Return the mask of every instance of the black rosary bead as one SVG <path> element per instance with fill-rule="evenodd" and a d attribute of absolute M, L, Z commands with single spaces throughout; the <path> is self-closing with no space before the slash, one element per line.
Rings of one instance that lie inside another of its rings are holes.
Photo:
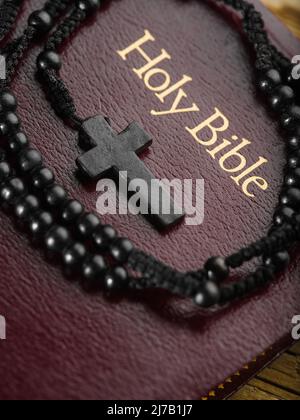
<path fill-rule="evenodd" d="M 20 152 L 23 149 L 27 148 L 29 144 L 27 137 L 23 132 L 18 132 L 12 134 L 9 139 L 9 149 L 12 153 L 16 154 Z"/>
<path fill-rule="evenodd" d="M 3 161 L 1 162 L 0 163 L 0 184 L 11 176 L 11 168 L 9 164 L 7 162 Z"/>
<path fill-rule="evenodd" d="M 39 202 L 37 198 L 35 196 L 31 195 L 27 195 L 16 202 L 14 210 L 16 216 L 19 220 L 26 221 L 39 209 Z"/>
<path fill-rule="evenodd" d="M 266 285 L 270 280 L 272 280 L 275 270 L 274 265 L 270 264 L 263 266 L 258 268 L 255 273 L 255 283 L 257 287 L 261 287 Z"/>
<path fill-rule="evenodd" d="M 296 152 L 300 151 L 300 136 L 298 135 L 294 135 L 290 137 L 289 137 L 287 141 L 287 147 L 289 152 Z"/>
<path fill-rule="evenodd" d="M 62 62 L 59 54 L 54 51 L 44 51 L 38 56 L 37 61 L 37 67 L 39 71 L 52 70 L 56 70 L 56 71 L 60 70 L 62 66 Z"/>
<path fill-rule="evenodd" d="M 256 287 L 259 288 L 265 285 L 266 285 L 267 281 L 266 282 L 265 276 L 263 271 L 259 269 L 258 268 L 254 274 L 255 282 Z M 273 270 L 273 268 L 271 265 L 267 266 L 265 267 L 267 268 L 272 267 Z"/>
<path fill-rule="evenodd" d="M 274 218 L 274 224 L 277 226 L 282 226 L 284 223 L 292 221 L 295 211 L 291 208 L 286 206 L 283 206 L 275 213 Z"/>
<path fill-rule="evenodd" d="M 79 234 L 81 238 L 86 238 L 90 237 L 96 228 L 100 225 L 100 221 L 98 217 L 92 213 L 87 213 L 80 217 L 78 221 L 77 228 Z"/>
<path fill-rule="evenodd" d="M 295 97 L 295 96 L 294 92 L 292 88 L 288 86 L 280 86 L 273 92 L 272 93 L 269 98 L 269 102 L 271 109 L 275 111 L 276 112 L 282 111 L 288 106 L 292 104 Z"/>
<path fill-rule="evenodd" d="M 45 193 L 45 201 L 48 206 L 55 209 L 58 209 L 63 206 L 67 198 L 67 194 L 65 190 L 59 185 L 58 184 L 54 184 L 51 186 L 46 188 Z"/>
<path fill-rule="evenodd" d="M 209 259 L 205 265 L 205 269 L 207 270 L 209 276 L 212 280 L 221 281 L 226 279 L 229 275 L 229 268 L 227 264 L 225 259 L 221 257 L 214 257 Z"/>
<path fill-rule="evenodd" d="M 106 226 L 98 226 L 93 234 L 93 241 L 96 246 L 99 250 L 103 252 L 108 250 L 109 247 L 117 237 L 117 233 L 116 231 L 113 227 L 109 225 L 104 225 Z"/>
<path fill-rule="evenodd" d="M 41 154 L 38 150 L 34 149 L 25 149 L 25 150 L 21 152 L 18 158 L 19 167 L 23 173 L 27 173 L 38 167 L 42 165 L 42 158 Z"/>
<path fill-rule="evenodd" d="M 300 166 L 300 158 L 297 156 L 293 156 L 289 157 L 287 163 L 286 168 L 289 172 L 289 170 L 293 170 Z"/>
<path fill-rule="evenodd" d="M 289 107 L 283 115 L 282 114 L 281 123 L 282 127 L 289 132 L 293 133 L 299 130 L 300 124 L 300 107 L 295 105 L 290 107 Z"/>
<path fill-rule="evenodd" d="M 115 267 L 112 271 L 105 276 L 104 282 L 104 286 L 107 291 L 120 290 L 127 288 L 129 283 L 129 279 L 127 271 L 122 267 Z"/>
<path fill-rule="evenodd" d="M 0 93 L 0 114 L 5 113 L 10 111 L 13 112 L 17 109 L 17 101 L 15 97 L 12 92 L 5 90 Z"/>
<path fill-rule="evenodd" d="M 213 306 L 219 303 L 221 297 L 220 290 L 216 283 L 213 281 L 206 281 L 203 285 L 200 290 L 196 295 L 194 299 L 195 303 L 199 306 L 205 308 L 207 308 Z"/>
<path fill-rule="evenodd" d="M 19 130 L 20 126 L 20 121 L 18 117 L 15 113 L 11 112 L 8 112 L 1 117 L 0 128 L 0 133 L 3 137 L 11 133 L 13 133 Z"/>
<path fill-rule="evenodd" d="M 275 272 L 280 272 L 285 270 L 289 264 L 290 262 L 290 256 L 288 252 L 286 251 L 282 251 L 271 257 L 265 260 L 265 265 L 268 267 L 274 267 Z"/>
<path fill-rule="evenodd" d="M 45 245 L 48 252 L 50 252 L 50 256 L 52 256 L 56 254 L 62 254 L 64 250 L 68 245 L 70 242 L 70 235 L 67 229 L 61 226 L 54 226 L 54 227 L 50 229 L 51 230 L 47 232 L 45 236 Z"/>
<path fill-rule="evenodd" d="M 83 286 L 86 290 L 91 291 L 96 291 L 102 288 L 104 279 L 107 268 L 107 266 L 103 257 L 99 255 L 94 255 L 96 256 L 88 257 L 83 264 L 82 271 L 84 277 Z"/>
<path fill-rule="evenodd" d="M 125 264 L 128 260 L 133 250 L 133 245 L 130 240 L 123 238 L 119 238 L 121 239 L 117 239 L 111 246 L 110 249 L 110 253 L 116 262 L 123 264 Z"/>
<path fill-rule="evenodd" d="M 294 218 L 293 223 L 296 229 L 297 235 L 297 240 L 299 240 L 300 238 L 300 213 L 298 213 L 294 215 Z"/>
<path fill-rule="evenodd" d="M 53 20 L 50 14 L 45 10 L 39 10 L 32 13 L 29 18 L 28 21 L 29 26 L 30 26 L 36 29 L 38 35 L 39 34 L 44 34 L 50 31 L 52 27 L 53 24 Z"/>
<path fill-rule="evenodd" d="M 46 167 L 41 167 L 37 169 L 32 173 L 31 182 L 33 187 L 37 190 L 41 190 L 53 184 L 55 179 L 55 177 L 52 171 Z"/>
<path fill-rule="evenodd" d="M 290 186 L 296 187 L 300 187 L 300 167 L 296 168 L 292 171 L 289 172 L 285 179 L 285 185 Z"/>
<path fill-rule="evenodd" d="M 78 6 L 77 6 L 80 10 L 84 11 L 89 14 L 94 12 L 100 7 L 101 3 L 101 1 L 99 0 L 79 0 L 78 2 Z"/>
<path fill-rule="evenodd" d="M 0 151 L 0 162 L 2 162 L 6 160 L 7 155 L 4 149 L 1 148 Z"/>
<path fill-rule="evenodd" d="M 284 207 L 281 209 L 281 213 L 285 221 L 286 222 L 290 222 L 292 220 L 295 213 L 295 212 L 292 208 L 286 207 Z"/>
<path fill-rule="evenodd" d="M 25 188 L 24 184 L 22 180 L 18 178 L 12 178 L 10 179 L 9 179 L 0 186 L 0 203 L 5 206 L 8 205 L 14 204 L 15 201 L 25 193 Z"/>
<path fill-rule="evenodd" d="M 249 293 L 255 290 L 256 286 L 255 276 L 254 275 L 250 275 L 246 278 L 245 282 L 246 288 L 248 292 Z"/>
<path fill-rule="evenodd" d="M 71 224 L 77 220 L 82 214 L 84 210 L 82 204 L 76 200 L 70 200 L 64 207 L 62 211 L 61 218 L 65 224 Z"/>
<path fill-rule="evenodd" d="M 296 188 L 288 188 L 285 193 L 282 194 L 281 199 L 281 203 L 283 206 L 287 206 L 297 210 L 300 208 L 300 189 Z"/>
<path fill-rule="evenodd" d="M 53 224 L 53 218 L 51 214 L 47 212 L 43 211 L 40 212 L 32 216 L 29 223 L 29 229 L 35 240 L 36 239 L 41 237 L 49 230 Z"/>
<path fill-rule="evenodd" d="M 76 242 L 66 248 L 63 252 L 63 262 L 66 274 L 68 275 L 75 274 L 80 268 L 87 255 L 87 251 L 85 246 L 80 243 Z"/>
<path fill-rule="evenodd" d="M 268 94 L 273 91 L 276 87 L 280 85 L 282 81 L 280 73 L 275 69 L 270 69 L 267 73 L 260 76 L 258 84 L 259 89 L 264 93 Z"/>
<path fill-rule="evenodd" d="M 298 96 L 300 93 L 300 79 L 295 79 L 293 76 L 293 72 L 294 66 L 292 66 L 288 68 L 287 74 L 286 81 L 288 85 L 292 87 Z"/>
<path fill-rule="evenodd" d="M 230 285 L 228 286 L 222 287 L 220 291 L 220 298 L 219 303 L 222 305 L 224 305 L 230 302 L 234 299 L 235 293 L 234 289 L 234 285 Z"/>
<path fill-rule="evenodd" d="M 294 177 L 289 174 L 285 177 L 284 182 L 284 187 L 291 187 L 295 186 L 295 181 Z"/>
<path fill-rule="evenodd" d="M 247 291 L 247 287 L 245 283 L 246 282 L 239 282 L 234 284 L 234 293 L 235 299 L 244 297 Z"/>
<path fill-rule="evenodd" d="M 259 271 L 256 271 L 254 274 L 256 288 L 260 288 L 266 284 L 266 282 L 264 277 L 263 272 Z M 270 265 L 268 266 L 272 267 L 274 270 L 274 266 Z"/>

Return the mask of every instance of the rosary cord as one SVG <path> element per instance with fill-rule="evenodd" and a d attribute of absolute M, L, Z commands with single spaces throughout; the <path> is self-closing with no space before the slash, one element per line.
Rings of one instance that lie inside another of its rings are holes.
<path fill-rule="evenodd" d="M 31 43 L 35 36 L 36 32 L 34 28 L 30 27 L 25 30 L 22 36 L 18 41 L 12 53 L 8 56 L 7 60 L 6 75 L 6 79 L 5 81 L 8 85 L 12 80 L 16 71 L 17 67 L 21 61 Z"/>
<path fill-rule="evenodd" d="M 54 20 L 68 7 L 72 0 L 48 0 L 42 10 L 33 12 L 30 16 L 28 20 L 29 25 L 24 31 L 22 36 L 10 42 L 5 48 L 3 52 L 7 57 L 7 64 L 6 68 L 7 74 L 6 79 L 6 83 L 9 84 L 14 76 L 18 65 L 21 60 L 38 33 L 40 35 L 44 35 L 51 30 L 54 24 Z M 14 0 L 6 3 L 15 3 L 15 9 L 23 2 L 19 0 Z M 16 12 L 11 21 L 11 25 L 13 24 L 17 16 Z"/>
<path fill-rule="evenodd" d="M 68 6 L 75 2 L 73 1 L 75 0 L 49 0 L 45 3 L 44 8 L 44 10 L 48 12 L 52 17 L 54 19 L 55 19 L 60 16 L 64 13 Z"/>
<path fill-rule="evenodd" d="M 0 41 L 1 41 L 8 35 L 12 28 L 15 22 L 20 9 L 22 5 L 24 0 L 4 0 L 0 7 Z"/>
<path fill-rule="evenodd" d="M 2 3 L 0 7 L 0 42 L 9 34 L 17 18 L 18 13 L 24 0 L 17 0 L 13 1 L 11 0 L 7 0 Z M 1 54 L 7 58 L 11 52 L 16 48 L 19 43 L 21 38 L 19 37 L 11 42 L 3 48 L 1 48 Z"/>
<path fill-rule="evenodd" d="M 77 30 L 82 23 L 88 16 L 87 10 L 84 9 L 77 6 L 74 6 L 69 15 L 64 20 L 49 37 L 46 44 L 45 49 L 49 51 L 56 50 L 66 41 L 71 37 L 73 33 Z"/>
<path fill-rule="evenodd" d="M 256 52 L 257 56 L 256 68 L 259 70 L 268 70 L 274 67 L 282 71 L 287 72 L 291 65 L 290 61 L 273 45 L 270 43 L 261 14 L 257 11 L 253 5 L 243 0 L 217 0 L 218 2 L 222 2 L 243 14 L 243 30 L 246 35 L 249 42 Z"/>
<path fill-rule="evenodd" d="M 73 99 L 63 80 L 59 76 L 56 70 L 60 68 L 61 64 L 59 59 L 57 62 L 57 69 L 47 69 L 47 61 L 49 60 L 49 56 L 53 58 L 54 54 L 65 41 L 69 39 L 82 23 L 90 14 L 82 7 L 76 7 L 76 5 L 70 13 L 58 27 L 49 38 L 43 51 L 38 58 L 38 65 L 39 75 L 48 99 L 57 115 L 71 125 L 74 129 L 79 129 L 83 121 L 76 115 L 76 107 Z"/>
<path fill-rule="evenodd" d="M 63 81 L 55 70 L 45 68 L 45 61 L 47 62 L 49 54 L 53 56 L 53 52 L 58 50 L 58 49 L 77 29 L 88 16 L 87 11 L 81 8 L 75 7 L 49 38 L 47 42 L 43 53 L 41 53 L 38 59 L 39 74 L 48 99 L 52 106 L 58 116 L 70 124 L 74 129 L 79 129 L 82 121 L 76 114 L 76 107 L 73 99 L 68 89 Z M 59 61 L 56 66 L 60 67 Z"/>
<path fill-rule="evenodd" d="M 20 7 L 24 0 L 8 0 L 1 5 L 0 10 L 0 41 L 8 34 L 11 28 L 15 22 L 17 17 L 18 11 Z M 44 8 L 54 19 L 58 17 L 66 8 L 72 0 L 48 0 Z M 22 39 L 22 36 L 13 40 L 2 49 L 2 55 L 9 56 L 17 47 Z"/>
<path fill-rule="evenodd" d="M 76 107 L 73 99 L 70 93 L 62 79 L 58 77 L 55 71 L 51 70 L 47 70 L 40 74 L 45 91 L 47 97 L 52 107 L 58 116 L 66 122 L 75 129 L 79 130 L 82 123 L 82 121 L 76 114 Z"/>

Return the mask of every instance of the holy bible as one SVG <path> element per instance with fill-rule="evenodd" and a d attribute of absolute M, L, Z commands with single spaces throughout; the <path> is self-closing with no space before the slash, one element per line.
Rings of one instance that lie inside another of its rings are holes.
<path fill-rule="evenodd" d="M 62 51 L 63 65 L 62 75 L 76 100 L 78 112 L 84 118 L 100 115 L 111 118 L 113 131 L 120 133 L 134 120 L 153 138 L 152 146 L 140 156 L 147 167 L 157 178 L 205 180 L 205 206 L 203 224 L 189 226 L 183 221 L 163 233 L 156 230 L 144 218 L 137 216 L 106 215 L 102 217 L 104 223 L 113 224 L 122 236 L 129 237 L 135 245 L 182 271 L 198 269 L 211 255 L 227 255 L 268 232 L 278 197 L 284 167 L 284 141 L 255 88 L 251 53 L 238 31 L 239 19 L 227 9 L 205 1 L 164 0 L 163 4 L 155 0 L 124 0 L 120 2 L 107 1 L 102 10 Z M 122 297 L 108 298 L 104 294 L 92 295 L 84 293 L 78 285 L 68 282 L 59 268 L 48 263 L 41 252 L 34 248 L 13 223 L 8 214 L 0 213 L 0 314 L 6 325 L 6 340 L 0 340 L 0 399 L 204 399 L 225 397 L 275 356 L 292 343 L 292 318 L 300 313 L 299 254 L 295 253 L 288 271 L 269 287 L 227 307 L 203 312 L 191 302 L 158 290 L 126 294 Z M 52 111 L 34 76 L 35 60 L 39 50 L 38 44 L 29 55 L 14 84 L 24 128 L 33 144 L 41 150 L 47 164 L 54 169 L 58 180 L 91 211 L 95 211 L 98 194 L 96 181 L 84 182 L 76 175 L 76 158 L 83 153 L 77 145 L 77 134 L 64 126 Z M 257 1 L 253 1 L 263 13 L 272 42 L 290 57 L 300 53 L 300 43 Z M 41 6 L 42 0 L 30 0 L 25 4 L 18 22 L 19 34 L 30 11 Z M 250 264 L 239 276 L 251 270 Z"/>

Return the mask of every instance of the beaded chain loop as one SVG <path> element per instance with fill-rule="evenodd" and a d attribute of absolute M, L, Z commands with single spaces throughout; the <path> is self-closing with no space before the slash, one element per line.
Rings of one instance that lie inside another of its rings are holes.
<path fill-rule="evenodd" d="M 80 27 L 83 22 L 98 11 L 101 5 L 100 0 L 48 0 L 42 9 L 32 13 L 22 36 L 10 42 L 3 50 L 7 57 L 7 79 L 0 82 L 0 134 L 8 140 L 6 150 L 0 150 L 0 203 L 3 208 L 9 210 L 35 242 L 44 248 L 48 257 L 60 261 L 67 276 L 79 275 L 84 289 L 90 291 L 159 288 L 193 299 L 196 304 L 206 308 L 217 305 L 223 305 L 242 297 L 271 282 L 277 274 L 288 266 L 290 260 L 289 249 L 300 240 L 300 130 L 299 83 L 291 78 L 291 63 L 269 41 L 261 14 L 249 2 L 242 0 L 215 0 L 241 13 L 243 31 L 256 56 L 255 66 L 258 76 L 257 87 L 265 97 L 268 105 L 277 116 L 287 139 L 287 155 L 286 174 L 276 210 L 274 215 L 272 228 L 267 236 L 229 256 L 210 258 L 201 270 L 184 273 L 179 272 L 140 250 L 136 249 L 128 239 L 120 237 L 112 226 L 102 224 L 98 216 L 85 211 L 84 206 L 78 201 L 69 197 L 65 189 L 56 182 L 54 172 L 45 166 L 40 152 L 30 146 L 28 138 L 21 128 L 21 122 L 17 114 L 17 100 L 9 88 L 24 55 L 39 36 L 46 36 L 53 29 L 45 43 L 44 49 L 37 58 L 37 72 L 50 103 L 58 116 L 75 129 L 79 129 L 82 120 L 77 114 L 75 103 L 66 85 L 59 75 L 62 64 L 59 49 Z M 2 8 L 7 11 L 0 15 L 0 40 L 10 32 L 22 1 L 12 0 L 3 3 Z M 261 259 L 258 268 L 241 281 L 226 285 L 232 271 L 254 259 Z M 66 14 L 54 31 L 55 20 Z"/>

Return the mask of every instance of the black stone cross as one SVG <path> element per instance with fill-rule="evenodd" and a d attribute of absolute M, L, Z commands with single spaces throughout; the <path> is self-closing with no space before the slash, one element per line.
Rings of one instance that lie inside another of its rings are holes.
<path fill-rule="evenodd" d="M 83 122 L 79 135 L 79 140 L 91 149 L 77 159 L 77 165 L 86 175 L 95 180 L 105 177 L 105 176 L 114 177 L 122 172 L 127 172 L 127 177 L 128 183 L 133 180 L 140 179 L 146 181 L 148 188 L 148 192 L 140 191 L 141 199 L 147 204 L 149 212 L 148 219 L 159 228 L 165 228 L 175 224 L 185 216 L 182 210 L 177 208 L 167 189 L 160 188 L 158 196 L 153 197 L 151 194 L 151 187 L 152 183 L 159 182 L 155 178 L 139 158 L 138 155 L 150 147 L 152 143 L 150 136 L 136 123 L 130 124 L 127 129 L 118 135 L 111 127 L 108 120 L 101 116 L 95 116 Z M 170 203 L 170 211 L 166 215 L 162 210 L 162 203 Z M 156 207 L 158 214 L 151 214 L 150 208 Z"/>

